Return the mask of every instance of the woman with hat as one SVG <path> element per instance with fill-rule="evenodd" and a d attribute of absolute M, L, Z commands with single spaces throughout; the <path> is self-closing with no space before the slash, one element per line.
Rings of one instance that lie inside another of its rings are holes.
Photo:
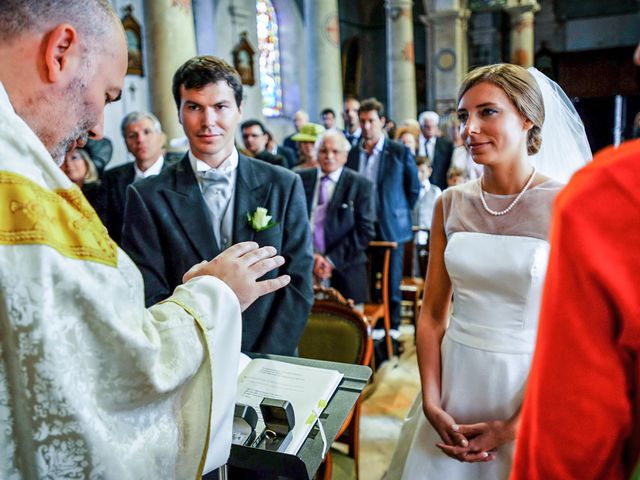
<path fill-rule="evenodd" d="M 291 140 L 298 142 L 299 159 L 294 171 L 316 167 L 318 166 L 317 155 L 315 144 L 317 140 L 326 129 L 321 125 L 313 123 L 302 124 L 300 131 L 291 137 Z"/>

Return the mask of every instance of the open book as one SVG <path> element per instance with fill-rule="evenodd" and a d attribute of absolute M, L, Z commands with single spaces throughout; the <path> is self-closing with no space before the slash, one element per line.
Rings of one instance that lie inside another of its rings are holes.
<path fill-rule="evenodd" d="M 286 453 L 295 454 L 304 442 L 318 417 L 327 404 L 342 379 L 343 374 L 337 371 L 288 363 L 275 360 L 258 358 L 252 360 L 245 355 L 241 355 L 239 369 L 236 402 L 254 407 L 259 417 L 256 429 L 260 433 L 264 428 L 259 405 L 264 397 L 289 401 L 293 405 L 295 417 L 295 424 L 292 434 L 292 439 L 286 449 Z"/>

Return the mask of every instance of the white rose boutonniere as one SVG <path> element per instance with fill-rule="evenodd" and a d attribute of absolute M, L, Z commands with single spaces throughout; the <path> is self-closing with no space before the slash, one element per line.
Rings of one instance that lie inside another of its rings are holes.
<path fill-rule="evenodd" d="M 272 216 L 268 214 L 268 210 L 263 207 L 257 207 L 254 213 L 247 213 L 247 219 L 249 224 L 254 231 L 259 232 L 270 228 L 278 224 L 272 220 Z"/>

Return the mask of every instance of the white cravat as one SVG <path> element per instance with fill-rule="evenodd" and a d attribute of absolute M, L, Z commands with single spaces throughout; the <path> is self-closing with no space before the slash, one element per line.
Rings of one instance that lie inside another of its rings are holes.
<path fill-rule="evenodd" d="M 238 153 L 234 146 L 230 155 L 215 169 L 196 157 L 189 150 L 189 158 L 201 191 L 205 199 L 211 217 L 213 230 L 215 237 L 218 242 L 220 250 L 224 250 L 231 245 L 232 239 L 234 212 L 235 200 L 235 190 L 237 175 Z M 225 200 L 224 205 L 214 202 L 211 205 L 207 198 L 211 199 L 215 192 L 211 192 L 211 197 L 208 192 L 205 192 L 204 183 L 201 177 L 202 173 L 211 170 L 216 170 L 221 173 L 229 176 L 230 186 L 230 190 L 225 192 Z"/>

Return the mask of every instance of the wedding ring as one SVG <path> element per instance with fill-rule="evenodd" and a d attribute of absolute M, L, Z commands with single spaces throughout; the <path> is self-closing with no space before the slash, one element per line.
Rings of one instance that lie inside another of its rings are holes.
<path fill-rule="evenodd" d="M 264 434 L 265 437 L 267 441 L 272 441 L 276 439 L 277 438 L 277 434 L 273 431 L 269 429 L 265 429 Z"/>

